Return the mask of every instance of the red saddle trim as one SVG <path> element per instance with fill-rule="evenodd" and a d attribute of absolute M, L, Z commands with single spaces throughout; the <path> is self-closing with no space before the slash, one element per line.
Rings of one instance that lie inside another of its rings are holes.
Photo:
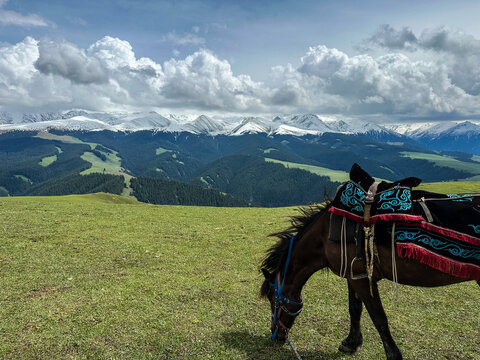
<path fill-rule="evenodd" d="M 480 247 L 480 238 L 475 237 L 449 229 L 423 221 L 419 223 L 414 224 L 408 223 L 400 223 L 397 225 L 408 226 L 419 226 L 424 229 L 450 237 L 476 246 Z"/>
<path fill-rule="evenodd" d="M 409 221 L 417 223 L 426 220 L 421 216 L 417 215 L 401 214 L 378 214 L 380 215 L 375 215 L 371 217 L 369 223 L 364 225 L 374 224 L 379 221 Z M 357 222 L 364 223 L 363 217 L 352 213 L 342 209 L 337 208 L 333 206 L 328 211 L 337 215 L 344 216 L 350 220 Z"/>
<path fill-rule="evenodd" d="M 472 279 L 480 281 L 480 266 L 465 263 L 447 258 L 443 256 L 411 243 L 397 243 L 396 246 L 398 256 L 405 258 L 410 258 L 415 259 L 428 266 L 445 273 L 458 277 Z"/>
<path fill-rule="evenodd" d="M 423 228 L 427 230 L 471 244 L 480 247 L 480 238 L 463 233 L 426 222 L 423 216 L 403 214 L 386 214 L 382 215 L 376 215 L 371 217 L 370 224 L 376 223 L 380 220 L 385 221 L 399 221 L 398 225 L 407 226 L 414 226 Z M 337 215 L 344 216 L 348 219 L 359 223 L 363 223 L 363 217 L 332 206 L 328 211 Z"/>

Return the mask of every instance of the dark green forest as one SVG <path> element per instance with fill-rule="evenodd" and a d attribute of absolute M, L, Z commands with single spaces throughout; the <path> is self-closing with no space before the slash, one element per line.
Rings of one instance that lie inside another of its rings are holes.
<path fill-rule="evenodd" d="M 480 166 L 469 153 L 432 151 L 409 139 L 398 136 L 373 134 L 349 134 L 327 133 L 317 136 L 310 135 L 298 137 L 289 135 L 246 134 L 241 136 L 216 136 L 148 131 L 128 132 L 94 131 L 66 131 L 50 130 L 49 134 L 30 131 L 13 131 L 0 134 L 0 196 L 39 195 L 59 195 L 105 191 L 119 194 L 123 192 L 126 182 L 121 174 L 143 179 L 131 181 L 134 194 L 139 200 L 152 203 L 225 205 L 223 206 L 289 206 L 322 201 L 325 195 L 332 196 L 338 184 L 327 177 L 264 160 L 268 158 L 347 172 L 355 161 L 375 177 L 391 180 L 412 176 L 420 177 L 426 182 L 465 179 L 480 175 Z M 405 152 L 424 153 L 460 161 L 462 166 L 444 166 L 422 158 L 412 159 L 405 156 Z M 86 176 L 79 174 L 92 166 L 91 157 L 95 157 L 97 172 L 106 169 L 105 174 Z M 112 160 L 118 163 L 109 168 Z M 115 160 L 108 158 L 115 152 Z M 64 135 L 70 136 L 68 143 Z"/>
<path fill-rule="evenodd" d="M 83 175 L 73 174 L 44 182 L 28 190 L 24 195 L 35 196 L 50 196 L 76 194 L 83 194 L 101 192 L 111 193 L 120 195 L 125 187 L 124 177 L 109 174 L 91 173 L 93 174 Z"/>
<path fill-rule="evenodd" d="M 232 207 L 244 207 L 249 205 L 247 202 L 237 199 L 230 195 L 221 193 L 217 191 L 190 184 L 174 181 L 155 178 L 141 177 L 131 179 L 131 186 L 133 190 L 133 195 L 140 201 L 155 204 L 184 205 L 213 206 Z"/>

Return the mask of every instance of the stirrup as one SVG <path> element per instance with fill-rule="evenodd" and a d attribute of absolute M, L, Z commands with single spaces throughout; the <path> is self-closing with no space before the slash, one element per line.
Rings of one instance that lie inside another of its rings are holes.
<path fill-rule="evenodd" d="M 368 276 L 366 272 L 362 274 L 358 275 L 354 275 L 353 272 L 353 265 L 355 262 L 356 261 L 361 261 L 362 259 L 363 258 L 354 257 L 351 263 L 351 279 L 354 280 L 358 280 L 363 279 L 368 277 Z"/>

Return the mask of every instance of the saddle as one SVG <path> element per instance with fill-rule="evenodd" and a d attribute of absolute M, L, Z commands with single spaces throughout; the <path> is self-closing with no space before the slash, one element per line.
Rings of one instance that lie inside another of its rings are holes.
<path fill-rule="evenodd" d="M 351 264 L 351 278 L 356 279 L 372 276 L 377 244 L 392 246 L 392 259 L 395 259 L 395 247 L 398 256 L 414 258 L 440 270 L 456 276 L 480 279 L 480 193 L 464 194 L 441 194 L 411 189 L 421 184 L 421 178 L 411 177 L 392 182 L 377 182 L 357 164 L 354 164 L 350 172 L 350 180 L 339 187 L 329 210 L 331 214 L 329 239 L 333 241 L 340 242 L 346 247 L 346 242 L 356 242 L 356 255 Z M 354 275 L 352 270 L 354 261 L 363 261 L 366 268 L 366 274 Z M 346 273 L 346 264 L 342 275 Z"/>

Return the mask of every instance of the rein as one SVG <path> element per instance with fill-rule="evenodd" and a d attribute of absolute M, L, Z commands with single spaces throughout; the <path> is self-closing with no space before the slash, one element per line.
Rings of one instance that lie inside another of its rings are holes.
<path fill-rule="evenodd" d="M 303 309 L 303 300 L 296 302 L 285 297 L 282 293 L 283 288 L 291 256 L 295 235 L 292 235 L 290 242 L 289 247 L 287 258 L 285 265 L 283 280 L 280 279 L 280 272 L 278 273 L 274 283 L 270 283 L 270 286 L 274 288 L 275 304 L 274 311 L 272 315 L 272 320 L 273 326 L 275 330 L 271 337 L 271 340 L 275 340 L 278 332 L 279 326 L 284 330 L 286 335 L 286 339 L 290 347 L 299 360 L 302 360 L 301 356 L 300 356 L 291 343 L 288 337 L 288 332 L 290 328 L 286 327 L 279 318 L 281 311 L 283 311 L 290 316 L 295 317 L 299 315 Z M 288 304 L 296 306 L 300 306 L 299 310 L 292 312 L 285 308 L 285 304 Z"/>

